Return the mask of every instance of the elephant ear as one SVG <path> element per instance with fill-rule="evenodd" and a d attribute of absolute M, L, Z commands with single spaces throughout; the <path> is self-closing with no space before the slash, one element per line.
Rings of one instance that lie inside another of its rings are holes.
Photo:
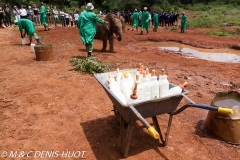
<path fill-rule="evenodd" d="M 104 22 L 108 22 L 103 24 L 104 28 L 106 28 L 109 32 L 110 28 L 110 23 L 107 21 Z"/>
<path fill-rule="evenodd" d="M 114 28 L 115 30 L 119 30 L 119 32 L 122 32 L 123 31 L 122 22 L 117 18 L 115 18 L 114 23 Z"/>
<path fill-rule="evenodd" d="M 113 23 L 115 23 L 114 19 L 115 19 L 113 15 L 111 14 L 107 14 L 104 20 L 110 23 L 106 24 L 105 23 L 106 29 L 111 30 L 112 30 L 112 28 L 115 24 Z"/>

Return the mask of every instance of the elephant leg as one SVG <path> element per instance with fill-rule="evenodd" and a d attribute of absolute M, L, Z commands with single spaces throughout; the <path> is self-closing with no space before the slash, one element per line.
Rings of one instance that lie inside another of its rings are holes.
<path fill-rule="evenodd" d="M 113 43 L 113 34 L 110 34 L 109 37 L 110 51 L 110 52 L 114 52 Z"/>
<path fill-rule="evenodd" d="M 103 46 L 101 51 L 104 52 L 106 52 L 107 42 L 107 37 L 103 37 L 105 38 L 102 38 Z"/>

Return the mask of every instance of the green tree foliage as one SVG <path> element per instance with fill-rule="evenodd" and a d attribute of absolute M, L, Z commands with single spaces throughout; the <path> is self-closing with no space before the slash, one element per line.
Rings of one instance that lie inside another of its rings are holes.
<path fill-rule="evenodd" d="M 19 7 L 21 6 L 19 5 L 24 5 L 25 7 L 33 4 L 39 5 L 40 3 L 40 1 L 38 0 L 1 0 L 0 3 L 0 5 L 7 4 L 11 7 L 15 6 L 15 5 Z"/>
<path fill-rule="evenodd" d="M 77 1 L 72 1 L 68 4 L 70 4 L 70 7 L 74 7 L 79 6 L 79 2 Z"/>
<path fill-rule="evenodd" d="M 236 6 L 240 5 L 240 0 L 150 0 L 152 1 L 147 0 L 0 0 L 0 5 L 7 4 L 11 7 L 15 5 L 19 7 L 21 6 L 19 5 L 23 5 L 26 7 L 29 5 L 35 4 L 39 6 L 41 1 L 45 3 L 50 6 L 57 5 L 58 8 L 80 8 L 85 5 L 89 2 L 92 2 L 97 9 L 100 10 L 112 10 L 129 11 L 133 11 L 136 7 L 139 11 L 143 9 L 143 7 L 148 7 L 148 9 L 159 11 L 163 11 L 169 12 L 174 11 L 179 8 L 183 8 L 187 9 L 194 5 L 199 3 L 205 5 L 210 3 L 213 4 L 218 4 L 216 5 L 223 4 L 221 5 L 229 4 L 235 6 Z M 202 9 L 206 9 L 204 5 L 199 11 L 200 10 Z"/>

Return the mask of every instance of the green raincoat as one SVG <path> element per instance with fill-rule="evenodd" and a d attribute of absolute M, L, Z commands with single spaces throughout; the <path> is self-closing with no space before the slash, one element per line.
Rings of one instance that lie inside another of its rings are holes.
<path fill-rule="evenodd" d="M 23 30 L 24 29 L 27 34 L 30 40 L 31 39 L 32 39 L 33 34 L 35 33 L 35 29 L 34 24 L 33 22 L 27 19 L 21 19 L 17 21 L 17 24 L 19 28 L 19 30 L 22 34 Z"/>
<path fill-rule="evenodd" d="M 96 35 L 96 22 L 103 24 L 104 22 L 105 21 L 97 17 L 95 13 L 90 10 L 86 10 L 82 12 L 81 11 L 80 17 L 79 15 L 78 22 L 79 32 L 81 39 L 84 45 L 85 44 L 93 44 L 94 40 L 94 36 Z"/>
<path fill-rule="evenodd" d="M 155 13 L 153 17 L 154 23 L 154 28 L 157 29 L 159 25 L 159 20 L 158 22 L 159 18 L 157 13 Z"/>
<path fill-rule="evenodd" d="M 40 10 L 41 15 L 40 16 L 41 24 L 43 24 L 45 28 L 47 25 L 46 21 L 47 19 L 46 12 L 46 8 L 42 5 L 40 9 Z"/>
<path fill-rule="evenodd" d="M 139 19 L 140 15 L 137 11 L 135 11 L 132 16 L 132 21 L 133 27 L 138 27 L 139 23 Z"/>
<path fill-rule="evenodd" d="M 186 23 L 187 19 L 186 15 L 183 15 L 181 19 L 181 30 L 187 29 L 186 28 Z"/>
<path fill-rule="evenodd" d="M 149 21 L 150 19 L 150 15 L 148 11 L 144 11 L 143 10 L 141 19 L 142 23 L 142 29 L 144 29 L 148 30 L 150 27 Z"/>

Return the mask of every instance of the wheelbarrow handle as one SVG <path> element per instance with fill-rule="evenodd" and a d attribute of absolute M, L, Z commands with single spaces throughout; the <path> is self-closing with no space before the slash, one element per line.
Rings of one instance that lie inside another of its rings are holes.
<path fill-rule="evenodd" d="M 233 114 L 233 110 L 228 108 L 218 107 L 210 106 L 202 104 L 187 104 L 183 106 L 179 109 L 169 114 L 174 115 L 175 115 L 180 113 L 184 110 L 189 107 L 192 107 L 204 109 L 208 110 L 217 111 L 220 113 L 227 114 Z"/>
<path fill-rule="evenodd" d="M 220 113 L 229 114 L 233 114 L 234 113 L 233 109 L 226 108 L 220 107 L 218 107 L 218 112 Z"/>
<path fill-rule="evenodd" d="M 141 115 L 136 109 L 135 107 L 130 105 L 129 107 L 130 109 L 142 123 L 148 130 L 149 133 L 153 138 L 158 139 L 159 139 L 160 135 L 159 134 L 155 129 L 155 128 L 148 123 Z"/>

